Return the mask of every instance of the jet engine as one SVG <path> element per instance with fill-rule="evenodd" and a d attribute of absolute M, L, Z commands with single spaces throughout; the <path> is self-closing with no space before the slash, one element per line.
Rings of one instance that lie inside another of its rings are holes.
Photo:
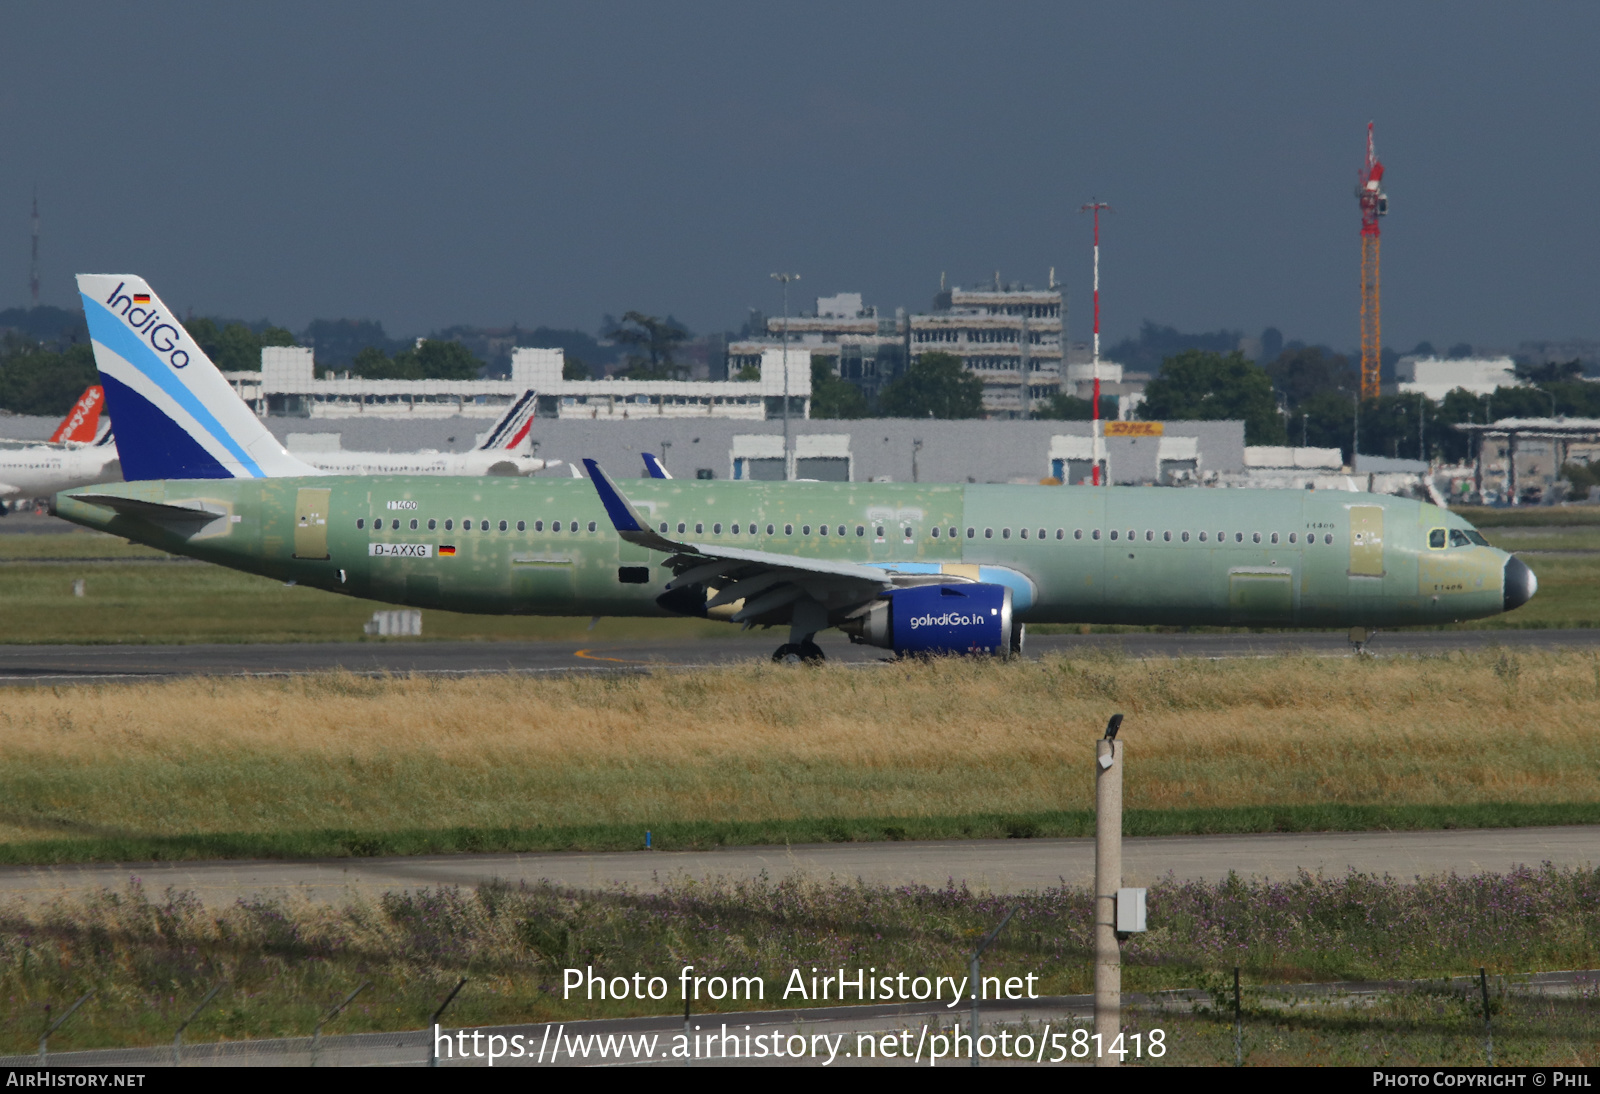
<path fill-rule="evenodd" d="M 1004 585 L 982 583 L 916 585 L 889 591 L 860 613 L 838 625 L 856 642 L 892 649 L 898 654 L 984 654 L 1003 655 L 1022 652 L 1022 626 L 1013 622 L 1012 590 Z"/>

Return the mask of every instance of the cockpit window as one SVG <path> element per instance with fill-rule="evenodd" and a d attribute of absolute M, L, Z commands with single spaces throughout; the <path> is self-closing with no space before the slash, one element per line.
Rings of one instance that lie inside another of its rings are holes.
<path fill-rule="evenodd" d="M 1458 529 L 1452 529 L 1450 532 L 1450 546 L 1455 547 L 1461 547 L 1470 545 L 1471 541 L 1465 531 Z"/>
<path fill-rule="evenodd" d="M 1467 537 L 1473 544 L 1481 546 L 1490 546 L 1485 537 L 1475 529 L 1469 529 L 1465 532 Z"/>
<path fill-rule="evenodd" d="M 1428 546 L 1432 549 L 1440 549 L 1447 547 L 1446 536 L 1447 538 L 1446 530 L 1442 528 L 1430 529 Z"/>

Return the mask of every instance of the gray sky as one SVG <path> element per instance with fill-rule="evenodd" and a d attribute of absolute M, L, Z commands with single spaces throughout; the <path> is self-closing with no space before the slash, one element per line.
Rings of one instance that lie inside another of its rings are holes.
<path fill-rule="evenodd" d="M 1349 348 L 1357 342 L 1358 214 L 1353 191 L 1368 119 L 1375 120 L 1392 205 L 1383 236 L 1384 337 L 1393 346 L 1596 336 L 1599 104 L 1592 73 L 1600 6 L 1572 4 L 706 4 L 88 4 L 57 2 L 0 6 L 0 307 L 26 303 L 28 195 L 37 181 L 44 223 L 44 302 L 75 307 L 74 271 L 141 272 L 175 308 L 303 325 L 313 317 L 373 317 L 403 335 L 454 322 L 595 327 L 603 312 L 673 313 L 698 331 L 739 325 L 749 307 L 780 309 L 771 270 L 800 271 L 797 310 L 818 293 L 857 290 L 882 307 L 926 308 L 944 270 L 957 285 L 1001 275 L 1040 284 L 1053 264 L 1068 288 L 1073 338 L 1088 333 L 1089 224 L 1075 209 L 1095 194 L 1117 209 L 1103 222 L 1103 330 L 1114 341 L 1146 318 L 1188 329 L 1280 327 L 1287 335 Z"/>

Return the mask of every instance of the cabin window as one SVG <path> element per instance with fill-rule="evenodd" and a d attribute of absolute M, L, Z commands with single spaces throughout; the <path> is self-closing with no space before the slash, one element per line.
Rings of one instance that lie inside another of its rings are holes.
<path fill-rule="evenodd" d="M 1130 542 L 1136 539 L 1136 534 L 1135 530 L 1130 529 L 1127 533 L 1127 537 Z"/>
<path fill-rule="evenodd" d="M 678 522 L 677 529 L 678 534 L 684 534 L 687 530 L 687 525 L 683 522 Z"/>
<path fill-rule="evenodd" d="M 1038 531 L 1038 539 L 1042 540 L 1046 538 L 1046 529 L 1040 528 Z"/>
<path fill-rule="evenodd" d="M 1011 536 L 1011 530 L 1007 527 L 1002 529 L 1002 539 L 1006 539 L 1008 540 Z"/>
<path fill-rule="evenodd" d="M 437 529 L 437 520 L 433 518 L 430 518 L 427 523 L 428 530 L 432 531 Z"/>
<path fill-rule="evenodd" d="M 1270 536 L 1270 542 L 1273 544 L 1277 544 L 1279 541 L 1279 533 L 1273 532 Z"/>
<path fill-rule="evenodd" d="M 419 527 L 419 521 L 414 518 L 409 521 L 409 528 L 412 530 L 417 530 Z"/>
<path fill-rule="evenodd" d="M 1186 543 L 1190 541 L 1190 534 L 1187 530 L 1180 532 L 1180 537 L 1182 541 Z"/>
<path fill-rule="evenodd" d="M 700 535 L 704 534 L 704 527 L 703 523 L 695 523 L 695 534 Z"/>
<path fill-rule="evenodd" d="M 1333 542 L 1333 537 L 1331 533 L 1326 533 L 1324 536 L 1324 543 L 1327 545 L 1331 545 Z"/>
<path fill-rule="evenodd" d="M 931 536 L 934 538 L 938 538 L 940 534 L 940 530 L 937 526 L 931 529 Z"/>
<path fill-rule="evenodd" d="M 508 523 L 505 519 L 498 522 L 498 527 L 499 531 L 504 532 L 508 530 Z"/>
<path fill-rule="evenodd" d="M 1288 542 L 1291 544 L 1295 544 L 1297 541 L 1297 533 L 1291 532 L 1288 536 Z"/>
<path fill-rule="evenodd" d="M 947 531 L 948 538 L 957 538 L 958 534 L 958 530 L 954 527 L 950 527 Z"/>
<path fill-rule="evenodd" d="M 846 526 L 840 524 L 837 528 L 837 535 L 842 536 L 846 535 Z"/>
<path fill-rule="evenodd" d="M 1118 531 L 1114 529 L 1110 531 L 1110 539 L 1113 541 L 1117 540 L 1119 535 Z"/>
<path fill-rule="evenodd" d="M 1097 541 L 1101 539 L 1101 529 L 1094 529 L 1091 534 L 1093 540 Z"/>
<path fill-rule="evenodd" d="M 444 527 L 447 531 L 453 529 L 453 519 L 446 519 L 444 523 Z"/>
<path fill-rule="evenodd" d="M 975 527 L 969 526 L 966 531 L 966 536 L 970 539 L 975 538 L 976 532 Z"/>
<path fill-rule="evenodd" d="M 541 519 L 534 522 L 534 530 L 537 532 L 543 532 L 544 528 L 544 523 Z M 662 531 L 666 530 L 663 524 Z M 448 528 L 448 521 L 447 526 Z"/>
<path fill-rule="evenodd" d="M 910 542 L 914 535 L 914 529 L 909 526 L 903 526 L 903 537 L 905 541 Z"/>
<path fill-rule="evenodd" d="M 827 525 L 822 525 L 818 528 L 820 535 L 825 536 L 829 535 L 829 529 Z"/>
<path fill-rule="evenodd" d="M 1083 533 L 1082 529 L 1074 529 L 1074 540 L 1081 540 L 1083 537 Z"/>
<path fill-rule="evenodd" d="M 1235 541 L 1241 543 L 1243 542 L 1243 532 L 1235 532 Z M 1259 533 L 1258 538 L 1259 540 Z"/>
<path fill-rule="evenodd" d="M 519 520 L 516 525 L 517 532 L 526 532 L 526 522 L 523 520 Z"/>
<path fill-rule="evenodd" d="M 1020 530 L 1019 534 L 1022 539 L 1028 539 L 1028 530 L 1025 528 Z"/>
<path fill-rule="evenodd" d="M 882 526 L 876 526 L 874 530 L 874 534 L 877 539 L 884 539 L 884 530 Z"/>
<path fill-rule="evenodd" d="M 1145 534 L 1145 538 L 1147 542 L 1151 542 L 1154 538 L 1154 534 L 1153 530 L 1147 530 Z"/>
<path fill-rule="evenodd" d="M 733 524 L 730 529 L 732 535 L 738 535 L 740 530 L 740 524 Z"/>
<path fill-rule="evenodd" d="M 597 523 L 594 521 L 589 521 L 588 524 L 588 531 L 592 533 L 593 532 L 597 531 Z"/>
<path fill-rule="evenodd" d="M 1172 542 L 1172 533 L 1169 531 L 1163 531 L 1163 538 L 1164 542 Z"/>
<path fill-rule="evenodd" d="M 993 538 L 993 528 L 984 528 L 984 538 L 989 539 Z"/>
<path fill-rule="evenodd" d="M 1216 541 L 1220 543 L 1226 541 L 1226 532 L 1218 532 L 1216 535 Z"/>
<path fill-rule="evenodd" d="M 1447 547 L 1447 534 L 1445 529 L 1441 528 L 1430 529 L 1429 538 L 1429 547 L 1433 549 L 1441 549 Z"/>
<path fill-rule="evenodd" d="M 1252 541 L 1255 543 L 1260 543 L 1262 538 L 1260 532 L 1253 532 L 1252 535 Z"/>
<path fill-rule="evenodd" d="M 1063 540 L 1065 537 L 1065 530 L 1059 527 L 1056 531 L 1056 540 Z"/>
<path fill-rule="evenodd" d="M 488 531 L 490 526 L 489 520 L 481 520 L 480 523 L 480 531 Z"/>
<path fill-rule="evenodd" d="M 1202 531 L 1198 533 L 1198 538 L 1200 542 L 1206 542 L 1208 537 L 1206 531 Z"/>
<path fill-rule="evenodd" d="M 792 536 L 793 532 L 793 524 L 784 524 L 784 535 L 788 536 Z"/>
<path fill-rule="evenodd" d="M 364 518 L 358 518 L 356 525 L 357 529 L 364 529 L 365 525 L 365 521 Z"/>
<path fill-rule="evenodd" d="M 802 527 L 802 534 L 808 537 L 811 533 L 811 525 L 806 525 Z"/>
<path fill-rule="evenodd" d="M 766 527 L 766 534 L 770 536 L 775 534 L 775 526 L 769 523 Z"/>
<path fill-rule="evenodd" d="M 717 535 L 722 535 L 722 527 L 721 523 L 714 523 L 713 526 L 713 533 Z"/>

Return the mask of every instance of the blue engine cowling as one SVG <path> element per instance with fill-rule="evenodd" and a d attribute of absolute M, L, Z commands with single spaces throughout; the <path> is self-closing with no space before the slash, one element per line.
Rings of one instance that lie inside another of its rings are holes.
<path fill-rule="evenodd" d="M 856 642 L 892 649 L 898 654 L 1006 654 L 1020 651 L 1022 629 L 1013 627 L 1012 590 L 1002 585 L 979 583 L 918 585 L 889 591 L 864 612 L 840 626 Z"/>

